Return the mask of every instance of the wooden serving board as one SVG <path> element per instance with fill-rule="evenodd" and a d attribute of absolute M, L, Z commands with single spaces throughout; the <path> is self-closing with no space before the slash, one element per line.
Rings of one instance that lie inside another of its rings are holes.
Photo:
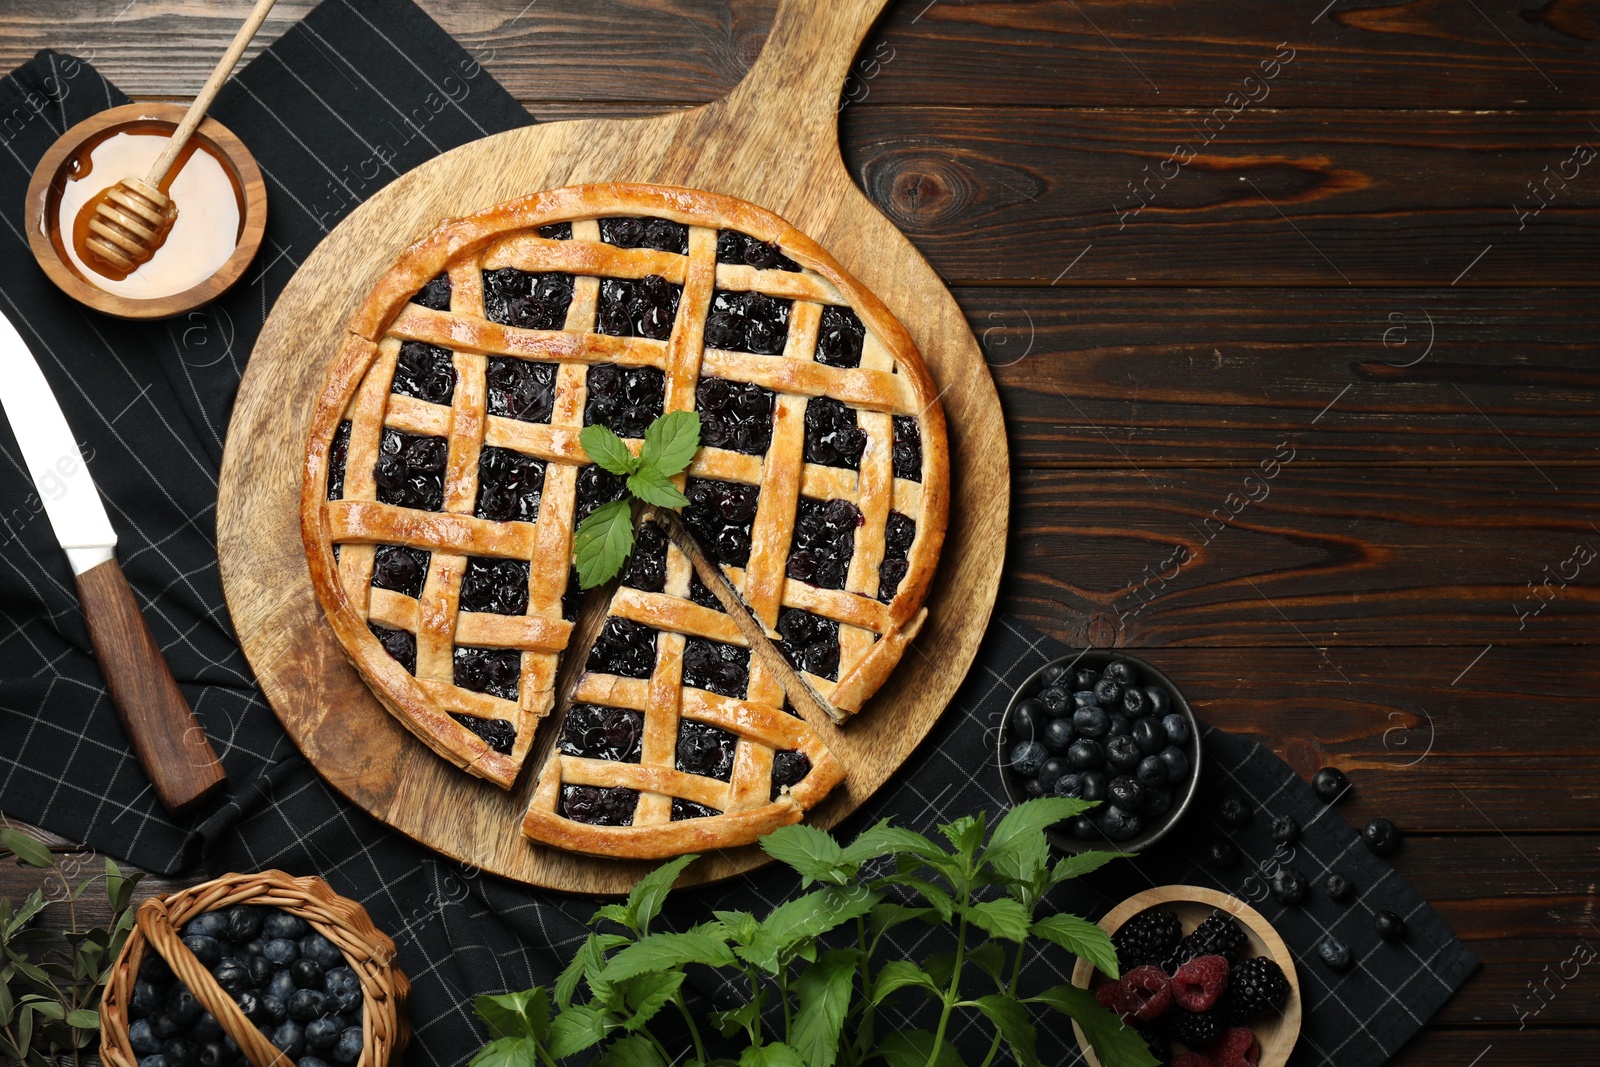
<path fill-rule="evenodd" d="M 402 176 L 353 212 L 308 257 L 269 315 L 241 385 L 228 436 L 218 506 L 218 554 L 227 601 L 240 642 L 271 705 L 308 759 L 340 793 L 395 829 L 452 858 L 518 881 L 574 892 L 623 893 L 652 865 L 582 857 L 534 845 L 519 832 L 544 737 L 514 790 L 506 792 L 457 770 L 427 749 L 382 708 L 358 676 L 324 621 L 312 588 L 297 526 L 300 468 L 311 409 L 350 315 L 406 246 L 447 217 L 465 215 L 534 191 L 587 182 L 632 181 L 701 188 L 740 197 L 778 213 L 818 241 L 879 296 L 910 330 L 942 392 L 951 443 L 952 502 L 940 573 L 929 595 L 930 620 L 893 677 L 849 725 L 824 737 L 848 769 L 848 780 L 810 815 L 815 825 L 832 826 L 855 810 L 904 762 L 947 705 L 970 665 L 990 617 L 1001 573 L 1009 512 L 1009 463 L 1000 403 L 976 342 L 956 303 L 929 264 L 853 185 L 838 153 L 837 103 L 855 53 L 885 0 L 785 0 L 757 64 L 730 96 L 701 108 L 644 119 L 560 122 L 510 131 L 460 147 Z M 689 883 L 722 879 L 766 862 L 755 846 L 708 855 L 685 875 Z"/>

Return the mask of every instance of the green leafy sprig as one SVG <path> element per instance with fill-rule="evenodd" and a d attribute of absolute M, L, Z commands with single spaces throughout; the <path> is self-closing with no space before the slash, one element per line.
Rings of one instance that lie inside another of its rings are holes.
<path fill-rule="evenodd" d="M 689 502 L 671 479 L 688 466 L 700 444 L 700 417 L 696 412 L 676 411 L 657 417 L 646 430 L 641 451 L 636 457 L 618 435 L 601 424 L 585 427 L 580 433 L 580 443 L 590 459 L 611 474 L 624 478 L 628 497 L 599 506 L 580 523 L 576 531 L 575 554 L 581 588 L 589 589 L 615 578 L 627 561 L 633 549 L 632 498 L 663 508 L 681 508 Z"/>
<path fill-rule="evenodd" d="M 1156 1067 L 1142 1039 L 1084 989 L 1065 984 L 1027 994 L 1018 986 L 1024 959 L 1058 945 L 1116 976 L 1118 962 L 1106 933 L 1070 913 L 1037 915 L 1045 892 L 1122 855 L 1087 851 L 1052 863 L 1044 829 L 1094 806 L 1081 800 L 1043 797 L 1017 806 L 990 828 L 981 813 L 939 827 L 939 840 L 881 821 L 846 846 L 810 825 L 786 826 L 760 839 L 765 852 L 800 872 L 804 893 L 773 908 L 764 919 L 743 911 L 723 911 L 684 932 L 652 932 L 671 885 L 695 856 L 676 859 L 643 878 L 624 903 L 599 908 L 590 934 L 552 988 L 478 997 L 475 1006 L 494 1036 L 472 1061 L 472 1067 L 552 1067 L 585 1053 L 600 1067 L 800 1067 L 963 1067 L 950 1038 L 957 1013 L 981 1017 L 993 1037 L 980 1067 L 991 1067 L 1003 1044 L 1021 1067 L 1039 1067 L 1034 1014 L 1055 1012 L 1076 1020 L 1105 1067 Z M 750 992 L 742 1004 L 707 1014 L 684 995 L 685 969 L 694 964 L 728 972 Z M 919 962 L 901 958 L 883 940 L 891 930 L 910 921 L 949 929 L 956 950 L 932 952 Z M 883 1031 L 877 1010 L 893 997 L 928 997 L 939 1012 L 936 1030 Z M 688 1047 L 671 1049 L 649 1028 L 654 1017 L 669 1009 L 683 1020 Z M 713 1026 L 723 1040 L 714 1048 Z"/>

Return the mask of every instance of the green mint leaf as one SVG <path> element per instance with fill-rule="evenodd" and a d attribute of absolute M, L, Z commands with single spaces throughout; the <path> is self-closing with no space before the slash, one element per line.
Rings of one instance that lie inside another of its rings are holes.
<path fill-rule="evenodd" d="M 1074 915 L 1060 913 L 1039 920 L 1032 925 L 1032 933 L 1049 941 L 1089 961 L 1103 973 L 1114 978 L 1119 977 L 1117 957 L 1108 935 L 1096 925 Z"/>
<path fill-rule="evenodd" d="M 937 912 L 941 920 L 948 924 L 954 912 L 955 904 L 950 894 L 941 887 L 929 880 L 913 874 L 897 874 L 880 879 L 874 885 L 897 885 L 915 889 Z"/>
<path fill-rule="evenodd" d="M 1093 806 L 1091 802 L 1075 799 L 1049 797 L 1026 801 L 1012 808 L 995 826 L 983 855 L 983 862 L 992 866 L 1005 877 L 1018 880 L 1029 880 L 1043 871 L 1048 863 L 1049 852 L 1044 833 L 1047 828 L 1079 814 Z"/>
<path fill-rule="evenodd" d="M 627 560 L 633 546 L 633 531 L 630 504 L 624 500 L 610 502 L 596 509 L 579 524 L 575 541 L 575 554 L 581 588 L 588 589 L 603 584 L 618 574 Z"/>
<path fill-rule="evenodd" d="M 1026 941 L 1029 931 L 1029 910 L 1012 898 L 1000 898 L 970 905 L 963 909 L 969 920 L 993 936 L 1016 942 Z"/>
<path fill-rule="evenodd" d="M 698 858 L 698 854 L 688 854 L 677 858 L 653 870 L 638 882 L 627 899 L 626 910 L 632 920 L 626 925 L 642 934 L 648 934 L 651 921 L 657 917 L 675 880 L 687 866 Z"/>
<path fill-rule="evenodd" d="M 912 962 L 903 960 L 890 960 L 881 966 L 874 980 L 869 1001 L 874 1007 L 899 989 L 912 986 L 922 989 L 936 999 L 943 995 L 944 989 L 935 983 L 934 978 Z"/>
<path fill-rule="evenodd" d="M 602 981 L 613 983 L 648 972 L 681 967 L 692 962 L 715 967 L 734 966 L 734 955 L 725 942 L 704 932 L 655 934 L 626 947 L 610 959 L 600 973 Z"/>
<path fill-rule="evenodd" d="M 1071 1017 L 1080 1026 L 1101 1063 L 1118 1067 L 1160 1067 L 1141 1036 L 1109 1010 L 1101 1006 L 1090 991 L 1069 985 L 1060 985 L 1027 999 L 1027 1003 L 1041 1003 Z"/>
<path fill-rule="evenodd" d="M 999 941 L 989 940 L 966 953 L 968 963 L 973 964 L 990 976 L 1000 988 L 1004 988 L 1007 982 L 1003 974 L 1006 958 L 1005 948 Z"/>
<path fill-rule="evenodd" d="M 1135 854 L 1128 853 L 1094 851 L 1090 850 L 1074 854 L 1058 861 L 1051 870 L 1050 878 L 1051 884 L 1058 884 L 1091 872 L 1118 858 L 1129 858 Z"/>
<path fill-rule="evenodd" d="M 807 824 L 798 823 L 779 828 L 761 837 L 758 842 L 764 852 L 794 869 L 804 877 L 803 887 L 816 880 L 843 885 L 846 876 L 838 870 L 844 851 L 828 833 Z"/>
<path fill-rule="evenodd" d="M 710 1013 L 711 1022 L 724 1037 L 731 1037 L 736 1033 L 749 1027 L 759 1020 L 766 1001 L 766 994 L 763 990 L 753 999 L 736 1008 L 725 1011 L 714 1011 Z"/>
<path fill-rule="evenodd" d="M 831 950 L 802 972 L 794 984 L 799 1003 L 789 1034 L 789 1043 L 807 1067 L 832 1067 L 837 1059 L 844 1020 L 851 1000 L 858 964 L 857 953 L 849 950 Z"/>
<path fill-rule="evenodd" d="M 810 1067 L 790 1045 L 778 1042 L 758 1047 L 748 1047 L 741 1052 L 737 1067 Z"/>
<path fill-rule="evenodd" d="M 529 1038 L 511 1038 L 507 1037 L 491 1041 L 480 1050 L 469 1063 L 469 1067 L 538 1067 L 539 1062 L 536 1042 Z"/>
<path fill-rule="evenodd" d="M 653 467 L 646 466 L 629 476 L 627 482 L 627 489 L 634 497 L 659 507 L 677 509 L 685 506 L 690 502 L 668 476 Z"/>
<path fill-rule="evenodd" d="M 843 851 L 842 857 L 845 862 L 859 864 L 868 860 L 899 853 L 906 853 L 925 859 L 937 859 L 947 855 L 938 846 L 921 835 L 908 829 L 892 826 L 887 818 L 859 834 Z"/>
<path fill-rule="evenodd" d="M 939 832 L 956 847 L 959 853 L 970 857 L 976 855 L 978 847 L 984 837 L 985 825 L 982 816 L 972 816 L 968 815 L 938 827 Z"/>
<path fill-rule="evenodd" d="M 1025 1005 L 1010 997 L 996 994 L 991 994 L 977 999 L 973 1004 L 991 1021 L 1009 1046 L 1021 1067 L 1041 1067 L 1036 1051 L 1036 1034 Z"/>
<path fill-rule="evenodd" d="M 759 922 L 749 913 L 741 911 L 732 911 L 718 910 L 713 913 L 725 932 L 736 944 L 747 945 L 756 937 L 759 931 Z"/>
<path fill-rule="evenodd" d="M 509 1038 L 530 1037 L 542 1040 L 548 1035 L 550 1010 L 548 996 L 543 988 L 536 987 L 530 990 L 494 995 L 481 995 L 474 999 L 474 1010 L 489 1027 L 492 1036 Z"/>
<path fill-rule="evenodd" d="M 668 1067 L 666 1062 L 648 1038 L 639 1034 L 631 1034 L 610 1045 L 604 1054 L 596 1063 L 596 1067 Z"/>
<path fill-rule="evenodd" d="M 912 1030 L 887 1034 L 878 1044 L 873 1052 L 882 1058 L 888 1067 L 925 1067 L 931 1063 L 935 1067 L 963 1067 L 963 1062 L 954 1048 L 947 1042 L 937 1044 L 933 1034 L 924 1030 Z"/>
<path fill-rule="evenodd" d="M 641 458 L 644 466 L 651 467 L 666 476 L 676 475 L 688 466 L 700 444 L 700 415 L 690 411 L 676 411 L 667 413 L 654 420 L 645 432 Z"/>
<path fill-rule="evenodd" d="M 869 914 L 868 921 L 869 931 L 875 937 L 907 922 L 920 921 L 934 926 L 939 914 L 932 908 L 916 908 L 893 902 L 887 902 L 875 905 Z"/>
<path fill-rule="evenodd" d="M 614 475 L 625 476 L 639 469 L 642 461 L 633 455 L 619 436 L 604 425 L 595 424 L 582 428 L 579 437 L 581 446 L 592 461 Z"/>
<path fill-rule="evenodd" d="M 586 1005 L 573 1005 L 560 1013 L 551 1023 L 547 1051 L 552 1059 L 559 1061 L 591 1047 L 601 1041 L 614 1023 L 605 1012 Z"/>
<path fill-rule="evenodd" d="M 778 973 L 782 957 L 825 933 L 866 914 L 881 899 L 877 893 L 859 885 L 845 886 L 830 886 L 784 903 L 775 908 L 763 923 L 752 945 L 738 949 L 739 956 L 769 973 Z"/>
<path fill-rule="evenodd" d="M 684 970 L 667 970 L 646 973 L 629 980 L 623 987 L 624 1003 L 631 1014 L 623 1023 L 625 1029 L 631 1032 L 639 1030 L 669 1002 L 682 984 L 686 976 Z"/>

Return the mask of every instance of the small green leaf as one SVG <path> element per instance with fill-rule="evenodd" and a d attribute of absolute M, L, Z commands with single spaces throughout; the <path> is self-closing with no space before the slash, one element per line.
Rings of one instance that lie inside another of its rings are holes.
<path fill-rule="evenodd" d="M 847 862 L 859 864 L 868 860 L 899 853 L 907 853 L 925 859 L 942 857 L 947 854 L 934 843 L 922 835 L 908 829 L 892 826 L 888 819 L 884 819 L 857 836 L 855 840 L 843 849 L 842 858 Z"/>
<path fill-rule="evenodd" d="M 858 885 L 848 887 L 830 886 L 779 905 L 765 920 L 752 944 L 739 950 L 739 955 L 769 973 L 777 973 L 781 958 L 803 942 L 808 942 L 835 928 L 866 914 L 880 899 L 877 893 Z"/>
<path fill-rule="evenodd" d="M 607 582 L 619 573 L 631 552 L 634 539 L 630 503 L 624 499 L 602 505 L 589 514 L 579 525 L 575 540 L 575 556 L 582 588 L 589 589 Z"/>
<path fill-rule="evenodd" d="M 641 460 L 634 456 L 619 436 L 603 424 L 595 424 L 583 428 L 579 436 L 581 445 L 590 459 L 608 472 L 618 476 L 627 476 L 640 468 Z"/>
<path fill-rule="evenodd" d="M 941 992 L 949 987 L 953 974 L 955 958 L 953 953 L 938 953 L 930 955 L 923 960 L 923 968 L 932 979 Z"/>
<path fill-rule="evenodd" d="M 985 826 L 982 815 L 975 816 L 968 815 L 938 827 L 939 832 L 949 840 L 961 854 L 974 857 L 983 838 Z"/>
<path fill-rule="evenodd" d="M 650 924 L 658 915 L 675 881 L 685 868 L 698 858 L 698 854 L 688 854 L 677 858 L 655 869 L 641 879 L 630 893 L 627 902 L 627 909 L 633 917 L 632 927 L 642 934 L 648 934 Z"/>
<path fill-rule="evenodd" d="M 632 918 L 628 908 L 621 904 L 608 904 L 596 910 L 590 921 L 591 925 L 597 920 L 609 920 L 632 929 L 631 922 Z"/>
<path fill-rule="evenodd" d="M 699 413 L 690 411 L 677 411 L 667 413 L 654 420 L 645 432 L 641 458 L 643 465 L 653 468 L 666 477 L 674 476 L 688 466 L 699 447 L 701 426 Z"/>
<path fill-rule="evenodd" d="M 892 960 L 882 964 L 875 978 L 869 1000 L 875 1006 L 898 990 L 910 986 L 921 988 L 936 998 L 941 996 L 943 991 L 932 976 L 910 961 L 902 960 Z"/>
<path fill-rule="evenodd" d="M 955 904 L 949 893 L 935 883 L 916 875 L 906 874 L 897 874 L 880 879 L 873 883 L 874 886 L 897 885 L 915 889 L 938 913 L 942 921 L 948 924 L 954 913 Z"/>
<path fill-rule="evenodd" d="M 868 920 L 869 933 L 876 937 L 904 923 L 912 921 L 920 921 L 933 925 L 938 913 L 934 908 L 916 908 L 893 902 L 885 902 L 874 906 L 869 913 Z"/>
<path fill-rule="evenodd" d="M 469 1067 L 538 1067 L 539 1062 L 536 1043 L 528 1038 L 501 1038 L 484 1045 L 469 1063 Z"/>
<path fill-rule="evenodd" d="M 644 1035 L 631 1034 L 611 1044 L 600 1059 L 596 1063 L 596 1067 L 667 1067 L 666 1061 L 662 1059 L 655 1046 Z"/>
<path fill-rule="evenodd" d="M 666 933 L 652 935 L 624 948 L 610 959 L 599 974 L 605 982 L 615 983 L 649 971 L 670 969 L 694 962 L 714 967 L 732 966 L 736 962 L 733 953 L 724 942 L 706 933 Z"/>
<path fill-rule="evenodd" d="M 637 976 L 623 985 L 625 1006 L 633 1013 L 622 1023 L 629 1032 L 639 1030 L 664 1007 L 678 991 L 686 976 L 683 970 L 667 970 L 647 973 Z"/>
<path fill-rule="evenodd" d="M 1010 997 L 996 994 L 979 997 L 973 1004 L 995 1025 L 1001 1036 L 1008 1044 L 1021 1067 L 1041 1067 L 1036 1051 L 1036 1035 L 1025 1005 Z"/>
<path fill-rule="evenodd" d="M 1015 900 L 1008 897 L 972 904 L 964 909 L 969 920 L 993 936 L 1016 942 L 1025 942 L 1029 931 L 1030 916 L 1028 910 Z"/>
<path fill-rule="evenodd" d="M 934 1067 L 963 1067 L 962 1059 L 948 1042 L 940 1044 L 935 1058 L 935 1036 L 924 1030 L 898 1031 L 887 1035 L 877 1044 L 874 1052 L 883 1058 L 888 1067 L 925 1067 L 931 1062 Z"/>
<path fill-rule="evenodd" d="M 627 478 L 627 489 L 632 495 L 646 502 L 660 507 L 673 509 L 685 507 L 690 502 L 670 477 L 651 467 L 646 466 Z"/>
<path fill-rule="evenodd" d="M 82 1029 L 98 1029 L 100 1025 L 100 1018 L 98 1012 L 87 1009 L 77 1009 L 67 1013 L 65 1021 L 72 1027 Z"/>
<path fill-rule="evenodd" d="M 1103 973 L 1114 978 L 1119 977 L 1116 953 L 1107 934 L 1096 925 L 1071 914 L 1061 913 L 1041 919 L 1033 924 L 1031 933 L 1052 942 L 1089 961 Z"/>
<path fill-rule="evenodd" d="M 788 1037 L 791 1044 L 806 1067 L 833 1067 L 838 1055 L 841 1032 L 853 991 L 858 962 L 856 952 L 833 949 L 802 971 L 795 982 L 795 992 L 799 1002 Z"/>
<path fill-rule="evenodd" d="M 967 956 L 968 962 L 977 966 L 992 978 L 998 986 L 1005 986 L 1003 974 L 1006 957 L 1004 947 L 1000 942 L 990 940 L 968 951 Z"/>
<path fill-rule="evenodd" d="M 553 1059 L 560 1060 L 591 1047 L 602 1040 L 610 1027 L 607 1013 L 584 1005 L 573 1005 L 562 1011 L 551 1023 L 548 1045 L 546 1050 Z"/>
<path fill-rule="evenodd" d="M 562 1009 L 570 1006 L 580 980 L 587 977 L 593 987 L 599 972 L 604 965 L 606 953 L 631 941 L 628 937 L 619 934 L 591 933 L 558 978 L 553 991 L 557 1005 Z"/>
<path fill-rule="evenodd" d="M 494 1037 L 532 1037 L 544 1041 L 548 1036 L 550 1013 L 548 996 L 543 988 L 537 987 L 529 990 L 496 995 L 481 995 L 474 999 L 474 1009 L 489 1027 Z"/>
<path fill-rule="evenodd" d="M 748 1001 L 736 1008 L 725 1011 L 713 1011 L 710 1016 L 713 1024 L 724 1037 L 730 1037 L 741 1030 L 752 1027 L 759 1018 L 767 998 L 764 991 L 753 1000 Z"/>
<path fill-rule="evenodd" d="M 718 910 L 713 913 L 731 939 L 737 944 L 748 945 L 759 933 L 759 922 L 749 912 Z"/>
<path fill-rule="evenodd" d="M 996 824 L 983 855 L 983 861 L 1010 877 L 1027 878 L 1037 869 L 1042 869 L 1049 856 L 1043 832 L 1049 827 L 1079 814 L 1093 806 L 1092 802 L 1058 797 L 1044 797 L 1026 801 L 1014 807 Z"/>
<path fill-rule="evenodd" d="M 53 859 L 47 846 L 35 838 L 14 828 L 8 827 L 0 831 L 0 845 L 14 854 L 20 862 L 34 867 L 47 869 L 53 866 Z"/>
<path fill-rule="evenodd" d="M 1091 851 L 1077 853 L 1062 859 L 1055 864 L 1051 871 L 1050 879 L 1052 884 L 1059 884 L 1096 870 L 1115 859 L 1132 857 L 1132 853 Z"/>
<path fill-rule="evenodd" d="M 1069 985 L 1054 986 L 1025 1002 L 1041 1003 L 1069 1016 L 1078 1023 L 1102 1064 L 1118 1067 L 1160 1067 L 1141 1036 L 1110 1011 L 1100 1005 L 1092 992 Z"/>
<path fill-rule="evenodd" d="M 807 886 L 812 880 L 843 884 L 845 878 L 837 869 L 842 859 L 843 850 L 828 833 L 807 824 L 798 823 L 781 827 L 761 837 L 758 843 L 767 854 L 793 868 L 803 876 Z"/>
<path fill-rule="evenodd" d="M 748 1047 L 741 1052 L 737 1067 L 810 1067 L 790 1045 L 782 1043 L 772 1043 L 763 1046 L 755 1047 Z"/>

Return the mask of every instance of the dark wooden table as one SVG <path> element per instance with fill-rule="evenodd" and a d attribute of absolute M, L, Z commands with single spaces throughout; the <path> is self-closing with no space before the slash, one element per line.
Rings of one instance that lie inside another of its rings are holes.
<path fill-rule="evenodd" d="M 1409 835 L 1396 865 L 1476 950 L 1485 965 L 1396 1062 L 1409 1065 L 1566 1065 L 1600 1063 L 1600 968 L 1570 962 L 1600 949 L 1595 913 L 1600 853 L 1600 749 L 1593 699 L 1600 680 L 1593 633 L 1600 611 L 1600 464 L 1595 463 L 1600 257 L 1600 6 L 1586 1 L 1185 1 L 894 2 L 862 52 L 841 118 L 844 155 L 861 184 L 949 280 L 992 361 L 1010 422 L 1015 506 L 1004 607 L 1068 641 L 1135 648 L 1180 681 L 1207 720 L 1260 738 L 1306 773 L 1331 762 L 1357 784 L 1346 818 L 1392 817 Z M 634 114 L 708 101 L 732 87 L 760 49 L 774 3 L 687 0 L 420 0 L 539 118 Z M 191 96 L 249 5 L 247 0 L 2 0 L 0 66 L 7 70 L 44 46 L 76 51 L 138 98 Z M 310 5 L 283 0 L 256 45 L 271 39 Z M 23 892 L 27 875 L 7 871 L 6 892 Z"/>

